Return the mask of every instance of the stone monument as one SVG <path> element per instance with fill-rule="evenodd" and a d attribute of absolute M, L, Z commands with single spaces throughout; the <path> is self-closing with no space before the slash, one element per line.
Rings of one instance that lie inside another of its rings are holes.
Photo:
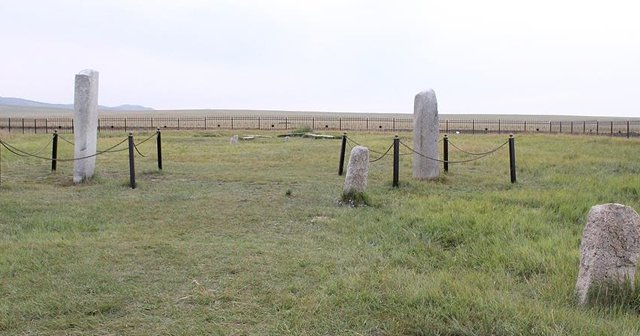
<path fill-rule="evenodd" d="M 580 265 L 576 288 L 577 299 L 579 304 L 589 303 L 589 289 L 598 290 L 598 286 L 623 286 L 630 285 L 633 289 L 637 261 L 640 254 L 640 217 L 634 209 L 620 204 L 610 203 L 592 207 L 587 217 L 587 223 L 583 232 L 580 248 Z"/>
<path fill-rule="evenodd" d="M 95 157 L 97 145 L 98 107 L 98 90 L 99 76 L 97 71 L 93 70 L 84 70 L 75 76 L 74 119 L 74 129 L 75 151 L 74 172 L 73 179 L 74 183 L 79 183 L 93 176 L 95 169 Z"/>
<path fill-rule="evenodd" d="M 369 152 L 368 148 L 361 146 L 355 146 L 351 151 L 345 181 L 342 200 L 351 204 L 352 205 L 357 205 L 360 203 L 366 203 L 366 198 L 364 194 L 366 189 L 368 176 L 369 158 Z"/>
<path fill-rule="evenodd" d="M 430 89 L 419 93 L 415 96 L 414 105 L 414 128 L 413 143 L 414 149 L 417 153 L 413 153 L 413 177 L 417 179 L 426 180 L 435 179 L 439 177 L 439 162 L 428 158 L 438 159 L 439 120 L 437 106 L 437 102 L 434 90 Z"/>

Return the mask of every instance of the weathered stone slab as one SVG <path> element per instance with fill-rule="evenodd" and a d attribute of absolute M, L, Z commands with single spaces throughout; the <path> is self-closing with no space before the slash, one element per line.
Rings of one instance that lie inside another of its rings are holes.
<path fill-rule="evenodd" d="M 351 150 L 343 192 L 344 195 L 355 194 L 360 194 L 365 192 L 367 184 L 369 163 L 369 152 L 368 148 L 361 146 L 356 146 Z"/>
<path fill-rule="evenodd" d="M 233 135 L 230 139 L 230 144 L 232 145 L 236 145 L 238 144 L 239 136 L 237 135 Z"/>
<path fill-rule="evenodd" d="M 429 180 L 430 179 L 435 179 L 439 177 L 439 161 L 431 160 L 425 157 L 438 159 L 439 121 L 436 96 L 432 89 L 418 93 L 415 97 L 414 104 L 414 128 L 413 143 L 414 149 L 417 153 L 413 153 L 413 177 L 417 179 Z"/>
<path fill-rule="evenodd" d="M 97 145 L 98 105 L 98 92 L 99 76 L 97 71 L 93 70 L 84 70 L 75 76 L 74 117 L 74 135 L 75 145 L 74 154 L 76 159 L 74 162 L 74 172 L 73 179 L 74 183 L 79 183 L 94 176 L 96 157 L 95 157 Z"/>
<path fill-rule="evenodd" d="M 594 286 L 629 285 L 633 288 L 637 261 L 640 254 L 640 217 L 634 209 L 620 204 L 610 203 L 592 207 L 587 217 L 587 223 L 584 229 L 580 249 L 580 267 L 576 287 L 577 298 L 580 304 L 588 303 L 589 299 L 588 293 Z"/>

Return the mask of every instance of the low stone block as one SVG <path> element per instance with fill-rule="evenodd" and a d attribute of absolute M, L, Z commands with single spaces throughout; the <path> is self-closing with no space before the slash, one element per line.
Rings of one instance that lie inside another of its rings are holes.
<path fill-rule="evenodd" d="M 577 300 L 580 305 L 588 303 L 590 290 L 597 290 L 603 286 L 629 286 L 633 288 L 638 257 L 640 256 L 640 217 L 634 209 L 621 204 L 609 203 L 592 207 L 587 218 L 587 223 L 584 229 L 580 249 L 580 267 L 576 287 Z"/>

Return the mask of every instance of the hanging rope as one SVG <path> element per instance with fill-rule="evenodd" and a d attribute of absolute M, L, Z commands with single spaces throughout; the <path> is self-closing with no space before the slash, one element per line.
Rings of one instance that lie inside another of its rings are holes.
<path fill-rule="evenodd" d="M 350 148 L 353 148 L 350 143 L 352 143 L 356 145 L 357 146 L 364 146 L 359 143 L 355 141 L 348 137 L 347 136 L 347 141 L 350 146 Z M 387 153 L 380 152 L 369 148 L 369 151 L 376 154 L 381 155 L 383 155 Z"/>
<path fill-rule="evenodd" d="M 376 162 L 380 160 L 386 156 L 393 147 L 393 143 L 381 156 L 376 159 L 371 160 L 368 162 L 372 163 Z"/>
<path fill-rule="evenodd" d="M 74 145 L 74 143 L 61 136 L 62 135 L 58 134 L 58 138 L 69 144 Z"/>
<path fill-rule="evenodd" d="M 481 153 L 474 152 L 470 152 L 460 148 L 460 147 L 457 146 L 449 140 L 449 145 L 450 145 L 455 148 L 462 152 L 470 155 L 479 156 L 487 155 L 492 153 L 496 151 L 501 148 L 501 146 L 495 149 L 485 152 L 479 152 Z"/>
<path fill-rule="evenodd" d="M 39 156 L 39 155 L 26 152 L 1 140 L 0 139 L 0 144 L 8 150 L 14 154 L 21 157 L 32 157 L 40 159 L 49 161 L 53 161 L 54 159 L 48 157 Z M 129 139 L 125 138 L 124 140 L 113 146 L 103 151 L 99 151 L 95 154 L 83 157 L 71 159 L 55 159 L 56 161 L 60 162 L 64 162 L 80 160 L 89 158 L 97 156 L 105 153 L 122 151 L 123 150 L 113 150 Z"/>
<path fill-rule="evenodd" d="M 423 154 L 418 152 L 403 142 L 401 140 L 400 144 L 402 145 L 413 153 L 430 160 L 439 162 L 444 163 L 465 163 L 475 161 L 483 158 L 497 151 L 503 147 L 507 144 L 508 144 L 508 141 L 507 141 L 496 148 L 486 153 L 471 159 L 454 161 L 448 160 L 449 161 L 442 160 L 435 158 L 429 157 Z"/>

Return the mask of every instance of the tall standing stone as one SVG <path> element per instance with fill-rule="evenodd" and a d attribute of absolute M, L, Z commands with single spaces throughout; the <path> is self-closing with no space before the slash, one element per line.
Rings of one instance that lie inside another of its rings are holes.
<path fill-rule="evenodd" d="M 640 254 L 640 217 L 634 209 L 620 204 L 610 203 L 592 207 L 587 217 L 587 223 L 584 229 L 580 249 L 580 267 L 576 287 L 576 292 L 579 304 L 584 304 L 588 302 L 590 289 L 598 290 L 600 286 L 625 286 L 629 283 L 633 288 L 637 261 Z"/>
<path fill-rule="evenodd" d="M 97 145 L 98 105 L 98 89 L 99 75 L 97 71 L 93 70 L 84 70 L 75 76 L 74 119 L 74 131 L 75 149 L 74 174 L 73 179 L 74 183 L 78 183 L 90 178 L 93 176 L 95 169 L 95 157 Z"/>
<path fill-rule="evenodd" d="M 419 93 L 415 96 L 414 105 L 414 131 L 413 141 L 414 149 L 417 153 L 413 153 L 413 178 L 426 180 L 439 178 L 439 162 L 428 158 L 438 159 L 439 118 L 438 115 L 437 102 L 434 90 L 430 89 Z"/>

